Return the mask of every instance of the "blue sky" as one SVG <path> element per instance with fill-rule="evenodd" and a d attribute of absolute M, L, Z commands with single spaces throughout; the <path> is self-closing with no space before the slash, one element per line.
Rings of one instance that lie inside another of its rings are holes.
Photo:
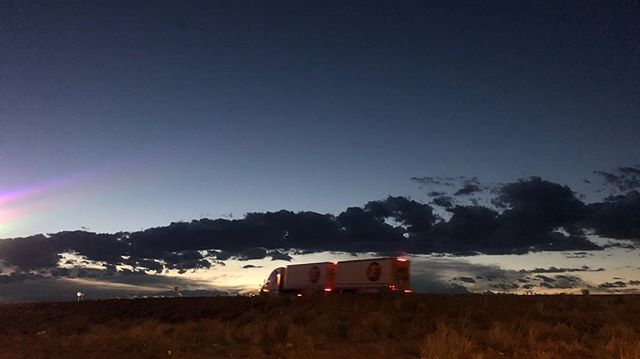
<path fill-rule="evenodd" d="M 409 180 L 413 175 L 477 176 L 486 181 L 503 182 L 534 175 L 574 186 L 594 170 L 632 163 L 640 158 L 640 149 L 634 144 L 640 134 L 637 4 L 502 2 L 487 4 L 455 3 L 413 3 L 391 4 L 384 2 L 265 4 L 190 3 L 188 7 L 175 2 L 99 2 L 84 4 L 19 1 L 3 3 L 0 15 L 4 23 L 0 89 L 0 187 L 5 191 L 37 185 L 56 179 L 90 174 L 85 180 L 51 190 L 44 210 L 24 209 L 29 215 L 3 231 L 3 237 L 86 227 L 102 231 L 131 230 L 176 220 L 268 209 L 307 209 L 337 213 L 345 208 L 394 193 L 420 198 L 422 192 Z M 26 208 L 41 199 L 35 196 L 20 201 Z"/>

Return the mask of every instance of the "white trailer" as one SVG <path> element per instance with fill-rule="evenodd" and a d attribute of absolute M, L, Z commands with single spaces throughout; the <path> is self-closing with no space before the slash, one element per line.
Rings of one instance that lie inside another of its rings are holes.
<path fill-rule="evenodd" d="M 333 289 L 335 276 L 336 264 L 331 262 L 324 262 L 322 263 L 316 263 L 292 265 L 287 266 L 283 288 L 284 291 L 291 292 L 313 292 L 330 291 Z"/>
<path fill-rule="evenodd" d="M 405 258 L 400 257 L 398 258 L 380 258 L 338 262 L 335 281 L 335 290 L 342 292 L 398 292 L 411 293 L 409 270 L 409 261 Z"/>

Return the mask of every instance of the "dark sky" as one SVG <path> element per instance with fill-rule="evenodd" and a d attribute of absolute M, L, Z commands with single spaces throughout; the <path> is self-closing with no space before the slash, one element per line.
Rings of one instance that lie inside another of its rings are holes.
<path fill-rule="evenodd" d="M 285 209 L 337 213 L 350 205 L 357 205 L 392 194 L 411 195 L 419 200 L 425 191 L 409 179 L 414 176 L 477 176 L 488 182 L 502 182 L 533 175 L 575 186 L 594 171 L 640 162 L 640 6 L 638 2 L 543 1 L 465 2 L 319 1 L 259 2 L 1 1 L 0 6 L 0 238 L 87 227 L 97 231 L 135 230 L 176 220 L 219 216 L 232 212 L 239 218 L 247 211 Z"/>

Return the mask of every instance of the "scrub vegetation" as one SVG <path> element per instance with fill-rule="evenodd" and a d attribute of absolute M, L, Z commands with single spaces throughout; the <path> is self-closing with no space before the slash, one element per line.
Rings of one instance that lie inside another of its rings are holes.
<path fill-rule="evenodd" d="M 0 345 L 3 358 L 165 358 L 169 357 L 184 358 L 358 358 L 362 357 L 425 358 L 640 358 L 640 296 L 526 296 L 504 295 L 414 295 L 408 296 L 336 295 L 329 297 L 255 298 L 241 297 L 190 298 L 152 298 L 146 299 L 0 305 Z"/>

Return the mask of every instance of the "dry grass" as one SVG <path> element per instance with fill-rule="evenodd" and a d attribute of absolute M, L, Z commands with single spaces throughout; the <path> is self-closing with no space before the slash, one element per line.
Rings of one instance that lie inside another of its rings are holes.
<path fill-rule="evenodd" d="M 640 296 L 552 296 L 415 295 L 408 297 L 360 296 L 342 295 L 328 298 L 195 298 L 116 300 L 75 303 L 50 303 L 15 305 L 0 305 L 0 345 L 2 358 L 217 358 L 229 357 L 264 358 L 382 358 L 609 358 L 640 359 Z"/>

